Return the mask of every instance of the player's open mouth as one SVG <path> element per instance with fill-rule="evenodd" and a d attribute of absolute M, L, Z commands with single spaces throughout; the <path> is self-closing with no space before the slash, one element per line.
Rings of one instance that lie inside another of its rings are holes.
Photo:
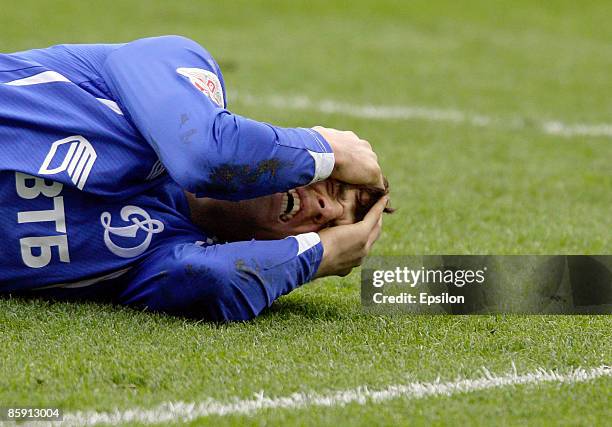
<path fill-rule="evenodd" d="M 300 210 L 301 206 L 301 202 L 300 197 L 298 193 L 295 189 L 291 189 L 285 193 L 283 193 L 279 218 L 281 221 L 286 222 L 292 219 Z"/>

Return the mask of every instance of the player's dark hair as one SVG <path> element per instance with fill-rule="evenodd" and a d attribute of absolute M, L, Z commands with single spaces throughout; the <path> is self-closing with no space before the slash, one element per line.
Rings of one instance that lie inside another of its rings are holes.
<path fill-rule="evenodd" d="M 389 194 L 389 183 L 386 177 L 383 177 L 384 186 L 384 190 L 380 188 L 372 186 L 356 186 L 359 190 L 366 193 L 369 197 L 360 197 L 355 210 L 355 217 L 356 221 L 361 221 L 369 211 L 376 203 L 381 198 Z M 391 214 L 397 210 L 390 206 L 390 200 L 382 212 Z"/>

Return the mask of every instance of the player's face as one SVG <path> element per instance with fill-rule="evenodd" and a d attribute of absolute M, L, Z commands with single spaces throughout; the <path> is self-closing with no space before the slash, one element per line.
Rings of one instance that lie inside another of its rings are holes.
<path fill-rule="evenodd" d="M 315 232 L 330 226 L 354 223 L 357 203 L 366 203 L 363 199 L 370 196 L 363 191 L 331 179 L 323 181 L 283 193 L 279 193 L 237 203 L 235 207 L 240 209 L 249 223 L 244 225 L 250 227 L 254 239 L 276 239 L 307 232 Z"/>

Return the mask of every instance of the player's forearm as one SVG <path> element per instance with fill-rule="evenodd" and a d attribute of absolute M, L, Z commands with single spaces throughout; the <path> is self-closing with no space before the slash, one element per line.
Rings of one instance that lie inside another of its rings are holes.
<path fill-rule="evenodd" d="M 334 156 L 328 143 L 316 132 L 310 129 L 296 128 L 282 128 L 225 112 L 221 112 L 216 115 L 206 138 L 206 144 L 195 148 L 189 156 L 189 166 L 184 167 L 178 172 L 180 184 L 197 195 L 230 200 L 242 200 L 285 191 L 325 179 L 331 174 L 334 164 Z"/>
<path fill-rule="evenodd" d="M 322 255 L 322 247 L 318 237 L 314 232 L 303 235 L 274 241 L 260 241 L 238 242 L 201 247 L 191 244 L 178 245 L 170 250 L 160 250 L 138 268 L 120 299 L 120 303 L 136 306 L 145 306 L 151 310 L 198 317 L 213 321 L 236 321 L 253 319 L 278 298 L 312 279 L 316 271 Z"/>

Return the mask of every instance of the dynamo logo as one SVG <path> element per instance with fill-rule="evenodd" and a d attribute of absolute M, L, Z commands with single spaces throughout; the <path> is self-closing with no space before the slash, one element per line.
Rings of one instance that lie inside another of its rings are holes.
<path fill-rule="evenodd" d="M 54 175 L 66 171 L 71 179 L 78 189 L 83 190 L 89 175 L 97 158 L 97 153 L 89 141 L 80 135 L 70 136 L 70 137 L 53 142 L 51 148 L 38 172 L 41 175 Z M 58 149 L 63 146 L 67 146 L 67 151 L 61 150 L 64 154 L 58 154 Z M 59 165 L 50 169 L 50 165 L 60 163 Z"/>
<path fill-rule="evenodd" d="M 153 218 L 143 209 L 137 206 L 128 205 L 122 208 L 120 212 L 120 216 L 123 221 L 131 224 L 121 227 L 111 226 L 111 214 L 108 212 L 103 212 L 99 218 L 104 229 L 104 242 L 107 248 L 114 254 L 123 258 L 131 258 L 142 254 L 147 250 L 152 240 L 153 235 L 161 233 L 164 229 L 164 225 L 162 221 Z M 111 235 L 130 238 L 136 238 L 138 231 L 146 232 L 146 236 L 140 244 L 130 247 L 122 247 L 114 243 L 111 238 Z"/>

